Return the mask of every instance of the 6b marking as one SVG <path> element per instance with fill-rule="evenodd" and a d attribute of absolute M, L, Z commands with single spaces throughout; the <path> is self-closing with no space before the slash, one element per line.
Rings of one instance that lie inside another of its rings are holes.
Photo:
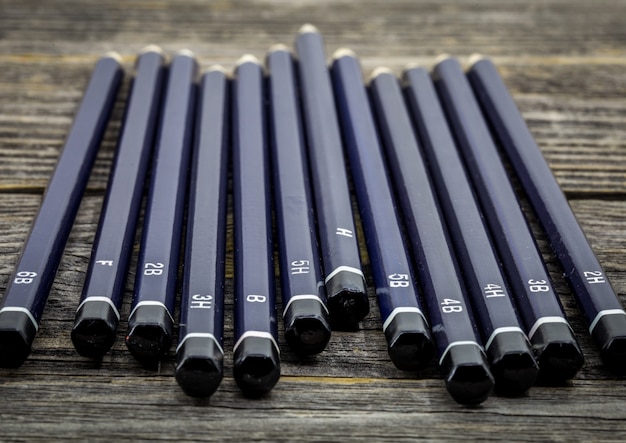
<path fill-rule="evenodd" d="M 14 284 L 29 284 L 33 282 L 35 277 L 37 276 L 37 272 L 25 271 L 21 271 L 16 274 L 16 278 L 14 280 Z"/>

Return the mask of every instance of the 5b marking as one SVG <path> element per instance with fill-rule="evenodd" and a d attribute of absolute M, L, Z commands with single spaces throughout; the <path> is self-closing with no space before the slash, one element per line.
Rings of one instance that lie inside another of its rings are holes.
<path fill-rule="evenodd" d="M 389 282 L 389 286 L 392 288 L 397 287 L 408 287 L 410 284 L 409 275 L 407 274 L 399 274 L 395 273 L 397 274 L 392 274 L 388 275 Z"/>

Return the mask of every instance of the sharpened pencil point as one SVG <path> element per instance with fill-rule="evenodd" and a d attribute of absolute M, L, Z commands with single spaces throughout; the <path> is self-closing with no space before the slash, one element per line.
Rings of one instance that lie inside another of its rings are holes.
<path fill-rule="evenodd" d="M 240 57 L 238 61 L 236 62 L 236 66 L 238 66 L 242 65 L 246 63 L 251 63 L 260 64 L 258 58 L 251 54 L 244 54 L 244 55 Z"/>
<path fill-rule="evenodd" d="M 489 58 L 479 53 L 473 53 L 468 59 L 468 69 L 472 67 L 475 64 L 482 60 L 486 60 Z"/>
<path fill-rule="evenodd" d="M 161 54 L 159 55 L 165 56 L 165 54 L 163 50 L 158 45 L 150 44 L 143 48 L 139 53 L 139 55 L 140 55 L 151 52 Z"/>
<path fill-rule="evenodd" d="M 193 52 L 191 50 L 187 49 L 181 49 L 177 51 L 176 51 L 175 55 L 188 56 L 186 57 L 194 58 L 195 56 Z"/>
<path fill-rule="evenodd" d="M 110 51 L 110 52 L 105 53 L 104 57 L 106 57 L 111 58 L 115 60 L 119 63 L 121 64 L 123 61 L 123 60 L 119 53 L 118 53 L 114 51 Z"/>
<path fill-rule="evenodd" d="M 207 70 L 207 72 L 217 71 L 221 72 L 225 74 L 227 73 L 227 71 L 222 65 L 216 64 L 215 65 L 211 65 Z"/>
<path fill-rule="evenodd" d="M 352 57 L 356 58 L 357 54 L 352 50 L 348 48 L 339 48 L 333 53 L 332 58 L 334 60 L 341 59 L 339 58 L 346 57 Z"/>
<path fill-rule="evenodd" d="M 390 69 L 386 67 L 376 67 L 371 73 L 369 77 L 370 81 L 374 79 L 380 75 L 387 74 L 392 74 L 393 76 L 393 71 Z"/>
<path fill-rule="evenodd" d="M 312 33 L 319 33 L 319 32 L 318 28 L 311 24 L 308 23 L 301 26 L 298 32 L 299 34 Z"/>
<path fill-rule="evenodd" d="M 290 52 L 289 48 L 284 44 L 280 43 L 274 45 L 272 45 L 269 50 L 268 52 L 275 52 L 279 51 Z"/>
<path fill-rule="evenodd" d="M 435 65 L 437 65 L 442 62 L 446 60 L 454 58 L 449 54 L 447 53 L 443 53 L 439 55 L 435 58 L 434 66 Z"/>

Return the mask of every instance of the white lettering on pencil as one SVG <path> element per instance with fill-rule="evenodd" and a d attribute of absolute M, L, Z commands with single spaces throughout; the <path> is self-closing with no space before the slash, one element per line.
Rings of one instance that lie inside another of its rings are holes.
<path fill-rule="evenodd" d="M 584 274 L 588 284 L 591 284 L 606 283 L 606 281 L 602 272 L 600 271 L 585 271 Z"/>
<path fill-rule="evenodd" d="M 291 267 L 290 271 L 292 275 L 301 274 L 308 274 L 310 270 L 310 264 L 309 260 L 297 260 L 291 262 Z"/>
<path fill-rule="evenodd" d="M 352 238 L 353 236 L 353 231 L 343 228 L 337 228 L 336 234 Z"/>

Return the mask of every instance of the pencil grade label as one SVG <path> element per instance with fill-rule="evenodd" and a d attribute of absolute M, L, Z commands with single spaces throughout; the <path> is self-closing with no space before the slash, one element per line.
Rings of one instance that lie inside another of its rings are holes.
<path fill-rule="evenodd" d="M 336 235 L 344 236 L 347 237 L 352 238 L 353 236 L 353 231 L 345 228 L 340 228 L 339 226 L 336 231 Z"/>
<path fill-rule="evenodd" d="M 550 288 L 550 286 L 548 285 L 546 280 L 537 280 L 532 279 L 528 280 L 528 285 L 530 292 L 536 293 L 539 292 L 549 292 Z"/>
<path fill-rule="evenodd" d="M 588 284 L 597 284 L 606 283 L 606 280 L 602 271 L 584 271 L 583 273 L 585 277 Z"/>
<path fill-rule="evenodd" d="M 249 294 L 246 298 L 246 302 L 255 303 L 263 303 L 267 301 L 267 297 L 263 295 L 253 294 Z"/>
<path fill-rule="evenodd" d="M 402 287 L 408 287 L 410 284 L 409 275 L 407 274 L 402 274 L 394 273 L 396 274 L 392 274 L 388 275 L 388 281 L 389 285 L 391 288 Z"/>
<path fill-rule="evenodd" d="M 14 280 L 14 284 L 31 284 L 34 280 L 37 275 L 37 273 L 36 272 L 26 271 L 21 271 L 16 274 L 16 276 Z"/>
<path fill-rule="evenodd" d="M 489 283 L 483 289 L 485 297 L 486 298 L 503 297 L 506 295 L 504 291 L 500 285 Z"/>
<path fill-rule="evenodd" d="M 291 275 L 304 274 L 308 274 L 310 271 L 310 261 L 308 260 L 296 260 L 291 262 L 291 266 L 290 271 Z"/>
<path fill-rule="evenodd" d="M 211 309 L 213 306 L 213 301 L 214 297 L 211 295 L 207 295 L 195 294 L 191 296 L 190 307 L 192 309 Z"/>
<path fill-rule="evenodd" d="M 453 299 L 446 298 L 440 303 L 443 314 L 444 313 L 458 313 L 463 312 L 463 307 L 461 301 Z"/>
<path fill-rule="evenodd" d="M 111 267 L 114 265 L 114 261 L 112 260 L 96 260 L 96 262 L 94 262 L 103 266 L 107 266 Z"/>
<path fill-rule="evenodd" d="M 158 263 L 147 263 L 144 265 L 144 269 L 143 274 L 146 276 L 159 276 L 163 274 L 164 263 L 160 263 L 156 262 Z"/>

